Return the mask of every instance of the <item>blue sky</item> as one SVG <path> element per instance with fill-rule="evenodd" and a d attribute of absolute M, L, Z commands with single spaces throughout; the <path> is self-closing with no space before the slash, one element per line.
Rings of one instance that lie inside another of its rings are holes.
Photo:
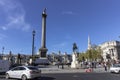
<path fill-rule="evenodd" d="M 11 52 L 16 54 L 18 53 L 27 54 L 31 54 L 32 44 L 32 29 L 36 30 L 35 41 L 36 53 L 41 46 L 41 23 L 42 21 L 41 14 L 44 8 L 47 8 L 47 36 L 47 42 L 48 53 L 61 51 L 62 53 L 66 52 L 70 54 L 72 53 L 72 46 L 74 42 L 77 43 L 78 48 L 79 46 L 79 51 L 81 52 L 86 50 L 88 45 L 88 35 L 90 36 L 91 42 L 92 44 L 96 44 L 98 45 L 106 41 L 115 40 L 120 40 L 119 35 L 120 37 L 120 0 L 0 0 L 0 52 L 1 54 L 2 50 L 3 45 L 5 48 L 4 53 L 9 53 L 10 50 Z"/>

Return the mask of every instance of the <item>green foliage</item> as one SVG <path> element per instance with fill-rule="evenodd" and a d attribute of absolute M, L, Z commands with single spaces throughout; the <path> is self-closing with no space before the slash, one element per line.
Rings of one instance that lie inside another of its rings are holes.
<path fill-rule="evenodd" d="M 84 53 L 79 53 L 78 61 L 79 59 L 79 61 L 83 61 L 87 59 L 87 60 L 94 61 L 92 60 L 102 59 L 101 52 L 102 54 L 102 52 L 100 48 L 97 48 L 88 50 Z"/>
<path fill-rule="evenodd" d="M 85 59 L 85 54 L 83 53 L 79 53 L 78 60 L 80 61 L 84 61 Z"/>

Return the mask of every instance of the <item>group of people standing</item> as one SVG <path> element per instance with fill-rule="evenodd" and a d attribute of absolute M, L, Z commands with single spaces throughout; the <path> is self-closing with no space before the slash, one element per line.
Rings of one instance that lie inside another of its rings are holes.
<path fill-rule="evenodd" d="M 97 62 L 89 62 L 85 61 L 87 62 L 80 62 L 80 63 L 81 66 L 79 67 L 84 68 L 96 68 Z"/>
<path fill-rule="evenodd" d="M 99 67 L 104 67 L 104 70 L 107 71 L 110 69 L 111 63 L 112 62 L 107 61 L 109 62 L 97 62 L 93 61 L 93 62 L 88 61 L 90 62 L 85 61 L 87 62 L 82 62 L 80 63 L 81 67 L 82 68 L 86 69 L 87 68 L 93 68 L 91 69 Z"/>

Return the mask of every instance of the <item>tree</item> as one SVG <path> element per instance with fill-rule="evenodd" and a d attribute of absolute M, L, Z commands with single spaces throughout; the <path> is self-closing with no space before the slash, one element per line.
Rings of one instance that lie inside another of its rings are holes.
<path fill-rule="evenodd" d="M 92 51 L 93 53 L 92 49 L 88 50 L 86 52 L 87 59 L 91 61 L 93 60 L 93 55 Z"/>
<path fill-rule="evenodd" d="M 94 61 L 98 59 L 102 59 L 101 53 L 102 53 L 101 49 L 99 47 L 95 47 L 87 51 L 88 57 L 89 55 L 89 59 L 93 61 L 94 59 Z"/>
<path fill-rule="evenodd" d="M 85 61 L 85 53 L 79 53 L 78 60 L 81 61 Z"/>
<path fill-rule="evenodd" d="M 95 47 L 91 49 L 86 51 L 87 52 L 81 53 L 79 53 L 79 58 L 78 56 L 79 61 L 82 61 L 87 59 L 88 60 L 93 61 L 100 60 L 98 61 L 102 60 L 101 61 L 103 60 L 102 55 L 101 56 L 102 50 L 99 48 L 101 47 L 93 46 Z"/>

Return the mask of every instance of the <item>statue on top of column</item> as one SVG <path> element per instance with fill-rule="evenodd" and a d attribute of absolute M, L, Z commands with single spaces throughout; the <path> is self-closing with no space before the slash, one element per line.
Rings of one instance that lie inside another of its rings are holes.
<path fill-rule="evenodd" d="M 47 9 L 46 7 L 43 11 L 43 14 L 46 14 L 46 9 Z"/>

